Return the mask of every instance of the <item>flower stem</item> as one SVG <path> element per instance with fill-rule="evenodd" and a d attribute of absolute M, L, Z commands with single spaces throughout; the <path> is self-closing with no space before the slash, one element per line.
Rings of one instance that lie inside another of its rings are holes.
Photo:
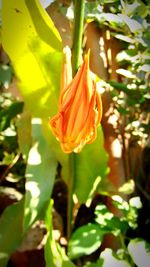
<path fill-rule="evenodd" d="M 68 218 L 67 233 L 67 239 L 69 240 L 71 234 L 73 221 L 72 219 L 73 211 L 73 198 L 74 184 L 76 175 L 75 174 L 75 153 L 71 153 L 69 156 L 69 178 L 68 195 L 68 216 L 67 220 Z"/>
<path fill-rule="evenodd" d="M 73 77 L 79 68 L 81 59 L 82 43 L 83 28 L 84 22 L 84 16 L 85 0 L 75 0 L 74 3 L 74 23 L 73 36 L 72 53 L 72 61 Z"/>
<path fill-rule="evenodd" d="M 74 21 L 73 36 L 72 55 L 72 69 L 73 75 L 74 77 L 80 65 L 82 46 L 82 39 L 84 20 L 84 14 L 85 0 L 75 0 L 74 3 Z M 72 230 L 72 224 L 73 206 L 73 197 L 74 185 L 76 177 L 75 171 L 76 167 L 75 161 L 76 157 L 75 153 L 71 153 L 69 156 L 69 177 L 68 196 L 68 217 L 67 234 L 68 241 Z"/>

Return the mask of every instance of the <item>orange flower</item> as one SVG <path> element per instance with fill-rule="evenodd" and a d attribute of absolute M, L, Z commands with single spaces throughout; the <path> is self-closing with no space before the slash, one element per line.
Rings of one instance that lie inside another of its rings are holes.
<path fill-rule="evenodd" d="M 50 121 L 50 126 L 53 133 L 60 142 L 62 150 L 66 153 L 76 152 L 76 153 L 80 152 L 84 145 L 91 143 L 95 140 L 97 133 L 97 128 L 100 122 L 102 114 L 102 107 L 101 98 L 99 92 L 97 91 L 95 78 L 89 68 L 89 51 L 80 68 L 75 76 L 67 86 L 67 80 L 70 79 L 69 68 L 67 71 L 66 64 L 64 69 L 63 76 L 61 84 L 62 85 L 59 102 L 59 110 L 58 114 L 53 117 Z M 69 64 L 66 59 L 66 63 L 70 68 Z M 68 48 L 65 53 L 68 53 Z"/>

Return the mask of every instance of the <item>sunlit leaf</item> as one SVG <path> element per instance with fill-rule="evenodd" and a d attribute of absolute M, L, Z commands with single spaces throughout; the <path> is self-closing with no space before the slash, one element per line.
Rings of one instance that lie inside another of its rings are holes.
<path fill-rule="evenodd" d="M 93 15 L 91 12 L 91 15 L 89 15 L 90 18 L 94 18 L 95 19 L 100 23 L 106 23 L 108 24 L 109 22 L 110 26 L 117 27 L 117 26 L 122 27 L 124 25 L 124 21 L 116 14 L 108 13 L 104 13 L 105 12 L 101 13 L 98 13 Z"/>
<path fill-rule="evenodd" d="M 132 16 L 137 14 L 142 17 L 145 17 L 146 16 L 148 12 L 147 7 L 141 0 L 134 0 L 131 4 L 125 1 L 121 1 L 122 7 L 123 5 L 122 12 L 122 13 L 128 16 Z"/>
<path fill-rule="evenodd" d="M 53 201 L 51 200 L 48 208 L 46 213 L 45 222 L 47 228 L 48 234 L 47 243 L 46 241 L 45 250 L 45 255 L 46 267 L 57 267 L 55 266 L 64 267 L 75 267 L 75 265 L 70 261 L 65 252 L 63 248 L 61 248 L 59 244 L 57 244 L 53 236 L 53 230 L 52 215 Z"/>
<path fill-rule="evenodd" d="M 45 11 L 39 3 L 38 0 L 27 1 L 23 0 L 18 1 L 16 0 L 4 0 L 2 7 L 2 21 L 3 19 L 2 38 L 3 46 L 10 58 L 14 67 L 16 74 L 19 79 L 20 83 L 21 94 L 23 95 L 25 101 L 33 116 L 47 118 L 55 113 L 57 109 L 59 90 L 60 71 L 61 67 L 62 49 L 61 39 L 52 21 Z"/>
<path fill-rule="evenodd" d="M 139 57 L 136 52 L 132 49 L 133 50 L 124 50 L 119 53 L 118 53 L 116 58 L 118 62 L 125 61 L 129 61 L 129 62 L 137 60 Z"/>
<path fill-rule="evenodd" d="M 126 77 L 132 79 L 136 77 L 131 71 L 123 69 L 117 69 L 116 71 L 117 73 Z"/>
<path fill-rule="evenodd" d="M 56 174 L 57 162 L 54 156 L 43 135 L 41 127 L 41 119 L 33 119 L 32 124 L 32 146 L 30 150 L 28 160 L 26 172 L 26 183 L 25 206 L 24 228 L 24 232 L 37 218 L 41 218 L 45 215 L 45 211 L 48 205 L 53 186 L 54 180 Z"/>
<path fill-rule="evenodd" d="M 129 210 L 129 206 L 128 202 L 124 200 L 121 196 L 117 195 L 113 195 L 112 197 L 113 203 L 117 208 L 123 211 L 124 209 L 124 211 L 128 211 Z"/>
<path fill-rule="evenodd" d="M 128 227 L 128 224 L 121 218 L 114 216 L 114 214 L 110 212 L 106 206 L 102 204 L 100 204 L 96 206 L 95 213 L 96 217 L 95 220 L 106 233 L 112 233 L 116 236 L 120 234 L 121 231 L 122 233 L 126 231 Z"/>
<path fill-rule="evenodd" d="M 60 147 L 60 143 L 57 141 L 55 137 L 52 133 L 50 129 L 50 127 L 47 121 L 43 121 L 42 127 L 43 127 L 44 136 L 45 136 L 47 141 L 59 163 L 61 164 L 62 168 L 61 173 L 62 177 L 68 185 L 69 181 L 69 174 L 68 170 L 69 160 L 68 154 L 66 154 L 62 151 Z"/>
<path fill-rule="evenodd" d="M 143 26 L 137 21 L 134 19 L 132 19 L 127 16 L 123 14 L 118 14 L 118 15 L 123 22 L 126 23 L 130 30 L 130 31 L 134 33 L 140 30 L 143 30 Z"/>
<path fill-rule="evenodd" d="M 17 248 L 20 244 L 22 239 L 22 235 L 23 233 L 22 228 L 23 214 L 24 200 L 21 200 L 21 201 L 6 208 L 1 216 L 0 221 L 0 266 L 3 267 L 7 266 L 7 263 L 10 256 Z"/>
<path fill-rule="evenodd" d="M 131 178 L 130 180 L 122 185 L 118 190 L 120 192 L 124 194 L 130 194 L 134 192 L 135 184 L 133 180 Z"/>
<path fill-rule="evenodd" d="M 98 129 L 98 135 L 96 140 L 91 144 L 86 145 L 81 152 L 75 155 L 75 160 L 74 164 L 75 170 L 75 179 L 74 184 L 73 193 L 75 193 L 77 197 L 80 202 L 86 202 L 91 195 L 96 181 L 99 180 L 99 182 L 96 186 L 97 192 L 100 182 L 102 178 L 103 180 L 108 172 L 107 161 L 108 163 L 108 156 L 104 148 L 104 139 L 102 129 L 100 126 Z M 60 163 L 62 167 L 62 176 L 68 185 L 70 183 L 70 177 L 68 171 L 69 162 L 69 158 L 67 154 L 63 153 L 60 147 L 59 143 L 49 130 L 48 124 L 44 123 L 44 132 L 46 136 L 47 140 L 50 144 L 51 148 L 55 154 L 57 159 Z M 98 179 L 99 176 L 101 179 Z"/>
<path fill-rule="evenodd" d="M 150 72 L 150 65 L 148 64 L 143 64 L 143 65 L 139 67 L 139 71 Z"/>
<path fill-rule="evenodd" d="M 86 202 L 86 201 L 90 195 L 90 192 L 93 190 L 94 184 L 98 176 L 99 176 L 103 179 L 105 178 L 107 173 L 108 173 L 107 163 L 108 159 L 108 156 L 104 148 L 104 139 L 102 129 L 100 126 L 98 129 L 98 133 L 97 138 L 93 143 L 85 146 L 81 152 L 81 153 L 77 154 L 75 158 L 76 172 L 76 178 L 74 188 L 74 192 L 77 196 L 80 202 Z M 98 187 L 99 183 L 97 186 Z"/>
<path fill-rule="evenodd" d="M 88 255 L 95 251 L 100 245 L 103 239 L 104 232 L 100 227 L 98 224 L 88 224 L 83 226 L 82 226 L 75 231 L 72 235 L 69 241 L 68 248 L 68 254 L 71 259 L 74 259 L 84 255 Z"/>
<path fill-rule="evenodd" d="M 115 34 L 115 36 L 116 38 L 129 43 L 135 43 L 135 40 L 132 38 L 128 36 L 121 34 L 117 34 L 119 33 Z"/>
<path fill-rule="evenodd" d="M 28 154 L 31 146 L 32 140 L 32 136 L 31 116 L 30 112 L 28 110 L 24 109 L 24 110 L 17 122 L 17 130 L 18 140 L 19 148 L 21 152 L 26 158 L 26 159 L 28 158 Z"/>

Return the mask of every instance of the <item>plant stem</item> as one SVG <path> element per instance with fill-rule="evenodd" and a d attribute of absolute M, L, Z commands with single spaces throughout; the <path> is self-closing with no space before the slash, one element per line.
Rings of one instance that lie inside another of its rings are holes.
<path fill-rule="evenodd" d="M 124 237 L 121 233 L 119 236 L 120 237 L 120 241 L 122 248 L 122 250 L 123 248 L 125 252 L 127 249 L 124 241 Z"/>
<path fill-rule="evenodd" d="M 82 44 L 83 27 L 84 23 L 84 14 L 85 0 L 75 0 L 74 3 L 74 22 L 73 37 L 72 54 L 72 64 L 73 76 L 74 76 L 79 67 L 81 58 Z"/>
<path fill-rule="evenodd" d="M 72 69 L 73 75 L 74 77 L 76 73 L 80 64 L 81 55 L 82 47 L 82 39 L 84 20 L 84 12 L 85 0 L 75 0 L 74 3 L 74 23 L 73 36 L 72 55 Z M 76 177 L 75 170 L 76 166 L 75 161 L 76 155 L 72 152 L 69 156 L 69 171 L 68 200 L 68 215 L 67 235 L 68 241 L 70 236 L 72 228 L 72 224 L 73 198 L 74 185 Z"/>
<path fill-rule="evenodd" d="M 73 206 L 73 198 L 74 184 L 76 175 L 75 174 L 75 154 L 73 153 L 72 152 L 69 156 L 69 177 L 68 194 L 68 212 L 67 216 L 68 221 L 67 230 L 67 239 L 69 240 L 72 229 L 72 222 L 73 224 L 72 220 Z"/>

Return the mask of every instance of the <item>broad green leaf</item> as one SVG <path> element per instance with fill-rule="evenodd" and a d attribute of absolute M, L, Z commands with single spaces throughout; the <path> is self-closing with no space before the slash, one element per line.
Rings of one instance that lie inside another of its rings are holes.
<path fill-rule="evenodd" d="M 65 253 L 64 249 L 59 246 L 59 244 L 57 244 L 53 236 L 53 230 L 52 217 L 52 213 L 53 201 L 51 200 L 48 208 L 46 213 L 45 222 L 47 228 L 48 234 L 48 236 L 47 241 L 45 247 L 45 255 L 46 267 L 57 267 L 55 266 L 64 267 L 75 267 L 75 266 L 69 259 Z"/>
<path fill-rule="evenodd" d="M 18 140 L 19 148 L 21 152 L 25 157 L 27 160 L 28 156 L 32 141 L 32 131 L 31 120 L 31 116 L 30 112 L 26 109 L 25 108 L 23 112 L 20 116 L 20 117 L 17 122 L 17 130 Z"/>
<path fill-rule="evenodd" d="M 100 126 L 98 129 L 97 139 L 91 144 L 86 145 L 81 152 L 82 153 L 76 154 L 75 162 L 76 170 L 75 169 L 76 174 L 76 178 L 74 188 L 74 192 L 81 203 L 82 202 L 86 202 L 90 196 L 90 194 L 93 190 L 94 184 L 97 178 L 98 177 L 105 178 L 106 175 L 108 171 L 107 165 L 108 157 L 106 152 L 104 148 L 104 139 L 102 129 Z M 98 192 L 98 184 L 96 188 Z M 100 183 L 101 179 L 99 179 Z"/>
<path fill-rule="evenodd" d="M 58 162 L 61 164 L 62 168 L 62 177 L 67 184 L 69 183 L 69 171 L 68 167 L 69 163 L 69 159 L 68 154 L 66 154 L 62 151 L 60 147 L 60 143 L 57 141 L 55 137 L 52 133 L 50 129 L 50 127 L 47 121 L 43 121 L 42 127 L 43 127 L 44 136 L 45 136 L 48 143 L 55 156 L 56 157 Z"/>
<path fill-rule="evenodd" d="M 50 20 L 48 15 L 42 7 L 41 9 L 41 6 L 38 0 L 25 0 L 27 7 L 35 27 L 38 34 L 46 43 L 56 50 L 60 50 L 60 52 L 62 47 L 61 43 L 61 39 L 57 30 L 51 20 Z M 41 24 L 39 28 L 39 19 Z M 46 31 L 49 34 L 47 35 L 46 36 Z M 34 13 L 33 11 L 34 9 Z"/>
<path fill-rule="evenodd" d="M 11 254 L 15 251 L 20 244 L 22 239 L 23 229 L 22 230 L 23 216 L 24 204 L 24 200 L 22 199 L 21 201 L 6 208 L 0 218 L 0 266 L 3 267 L 7 266 L 7 263 Z"/>
<path fill-rule="evenodd" d="M 26 172 L 26 183 L 25 206 L 24 229 L 25 230 L 38 218 L 43 218 L 46 209 L 49 202 L 50 196 L 53 188 L 54 180 L 56 174 L 57 162 L 54 156 L 43 135 L 41 124 L 41 119 L 32 119 L 32 146 L 30 150 L 28 160 Z"/>
<path fill-rule="evenodd" d="M 135 238 L 137 239 L 132 239 L 129 244 L 128 247 L 129 254 L 130 254 L 134 262 L 137 266 L 138 267 L 146 267 L 150 266 L 150 244 L 149 244 L 145 241 L 141 239 Z"/>
<path fill-rule="evenodd" d="M 100 258 L 101 260 L 102 258 L 103 262 L 102 267 L 131 267 L 131 266 L 128 262 L 124 260 L 120 260 L 114 252 L 113 254 L 113 251 L 111 249 L 107 248 L 101 253 Z"/>
<path fill-rule="evenodd" d="M 103 239 L 103 236 L 105 232 L 102 230 L 98 224 L 93 224 L 91 223 L 80 227 L 72 234 L 68 244 L 68 252 L 69 258 L 74 259 L 78 258 L 81 256 L 85 255 L 89 255 L 99 248 Z"/>
<path fill-rule="evenodd" d="M 21 94 L 23 95 L 25 101 L 33 116 L 48 118 L 48 116 L 54 115 L 57 109 L 59 90 L 60 72 L 61 68 L 62 50 L 62 44 L 58 33 L 52 21 L 45 11 L 39 3 L 38 0 L 27 1 L 23 0 L 2 0 L 2 19 L 3 23 L 2 34 L 2 40 L 3 46 L 10 58 L 14 67 L 16 74 L 19 79 L 20 83 Z"/>
<path fill-rule="evenodd" d="M 77 197 L 79 201 L 84 203 L 91 197 L 93 192 L 95 192 L 94 189 L 98 191 L 98 187 L 101 181 L 101 179 L 105 178 L 106 174 L 107 174 L 108 170 L 107 166 L 108 156 L 104 148 L 104 144 L 102 128 L 100 126 L 98 129 L 98 135 L 96 140 L 91 144 L 86 145 L 81 152 L 75 155 L 75 161 L 74 165 L 75 169 L 75 178 L 73 192 Z M 68 170 L 69 166 L 69 156 L 62 151 L 59 143 L 49 130 L 48 124 L 44 122 L 43 126 L 44 128 L 44 133 L 49 143 L 51 148 L 55 154 L 56 158 L 60 163 L 62 167 L 62 176 L 66 183 L 69 184 L 70 178 Z M 96 184 L 96 189 L 95 187 Z"/>

